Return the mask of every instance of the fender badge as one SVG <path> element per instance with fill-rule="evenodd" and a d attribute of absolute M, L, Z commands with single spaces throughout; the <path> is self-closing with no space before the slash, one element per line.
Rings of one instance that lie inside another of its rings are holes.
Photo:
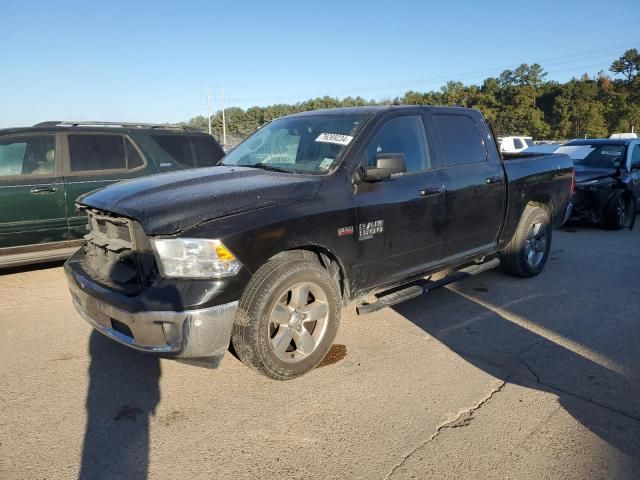
<path fill-rule="evenodd" d="M 352 226 L 346 226 L 348 227 L 344 227 L 338 228 L 338 235 L 339 237 L 353 235 L 354 231 L 354 227 Z"/>

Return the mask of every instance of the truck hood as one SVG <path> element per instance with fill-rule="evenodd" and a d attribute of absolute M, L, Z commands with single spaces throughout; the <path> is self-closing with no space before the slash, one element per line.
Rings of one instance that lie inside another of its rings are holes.
<path fill-rule="evenodd" d="M 575 179 L 576 183 L 580 183 L 588 181 L 596 180 L 602 178 L 618 176 L 619 172 L 617 168 L 599 168 L 591 167 L 580 165 L 575 165 Z"/>
<path fill-rule="evenodd" d="M 180 232 L 206 221 L 255 209 L 312 199 L 322 180 L 318 177 L 266 171 L 254 168 L 220 166 L 200 169 L 193 169 L 155 175 L 118 183 L 77 199 L 80 204 L 131 218 L 141 223 L 146 233 L 150 235 L 168 235 Z"/>

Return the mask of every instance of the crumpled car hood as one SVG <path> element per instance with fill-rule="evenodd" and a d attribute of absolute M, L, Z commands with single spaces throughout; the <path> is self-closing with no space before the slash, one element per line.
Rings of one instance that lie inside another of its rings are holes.
<path fill-rule="evenodd" d="M 595 180 L 603 178 L 616 176 L 618 174 L 618 170 L 615 168 L 599 168 L 591 167 L 580 165 L 575 165 L 575 179 L 576 183 L 580 183 L 588 181 Z"/>
<path fill-rule="evenodd" d="M 149 176 L 117 183 L 78 199 L 80 204 L 135 219 L 140 222 L 148 235 L 168 235 L 180 232 L 206 221 L 251 210 L 277 205 L 297 202 L 313 198 L 322 180 L 318 177 L 266 171 L 254 168 L 221 166 L 208 168 L 186 170 Z"/>

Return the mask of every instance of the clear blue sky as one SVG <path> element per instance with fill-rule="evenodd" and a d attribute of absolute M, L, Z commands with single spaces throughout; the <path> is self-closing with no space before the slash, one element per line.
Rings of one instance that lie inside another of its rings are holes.
<path fill-rule="evenodd" d="M 205 84 L 209 84 L 215 94 L 223 86 L 227 105 L 243 107 L 300 101 L 317 96 L 362 96 L 366 98 L 392 98 L 409 90 L 436 90 L 449 79 L 472 83 L 523 63 L 541 63 L 552 79 L 561 80 L 606 69 L 626 48 L 640 48 L 640 30 L 632 20 L 638 13 L 637 0 L 583 1 L 451 1 L 439 2 L 394 0 L 390 1 L 233 1 L 50 1 L 0 0 L 0 127 L 27 125 L 49 119 L 73 119 L 167 122 L 184 120 L 206 112 Z"/>

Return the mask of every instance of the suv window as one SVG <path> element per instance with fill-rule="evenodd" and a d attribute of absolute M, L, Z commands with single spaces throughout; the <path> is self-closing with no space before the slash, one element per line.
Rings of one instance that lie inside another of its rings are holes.
<path fill-rule="evenodd" d="M 9 137 L 0 139 L 0 176 L 41 175 L 53 175 L 55 171 L 55 135 L 30 135 L 28 136 Z"/>
<path fill-rule="evenodd" d="M 515 138 L 514 141 L 514 146 L 516 149 L 520 149 L 524 148 L 524 145 L 521 139 L 517 138 Z"/>
<path fill-rule="evenodd" d="M 138 151 L 127 138 L 121 135 L 99 134 L 69 134 L 68 139 L 69 144 L 70 172 L 114 170 L 137 168 L 145 163 Z"/>
<path fill-rule="evenodd" d="M 203 135 L 201 136 L 194 136 L 163 134 L 157 134 L 150 137 L 177 163 L 189 167 L 203 167 L 216 165 L 219 161 L 224 156 L 224 152 L 217 142 L 211 137 Z"/>
<path fill-rule="evenodd" d="M 368 165 L 374 166 L 377 153 L 403 153 L 406 160 L 407 172 L 419 171 L 431 168 L 431 163 L 428 151 L 427 142 L 423 120 L 421 115 L 408 115 L 393 118 L 387 121 L 378 132 L 368 146 L 367 153 Z"/>
<path fill-rule="evenodd" d="M 480 132 L 473 119 L 467 115 L 437 114 L 433 116 L 435 126 L 439 136 L 442 152 L 441 151 L 443 166 L 453 166 L 474 163 L 486 162 L 487 154 Z"/>

